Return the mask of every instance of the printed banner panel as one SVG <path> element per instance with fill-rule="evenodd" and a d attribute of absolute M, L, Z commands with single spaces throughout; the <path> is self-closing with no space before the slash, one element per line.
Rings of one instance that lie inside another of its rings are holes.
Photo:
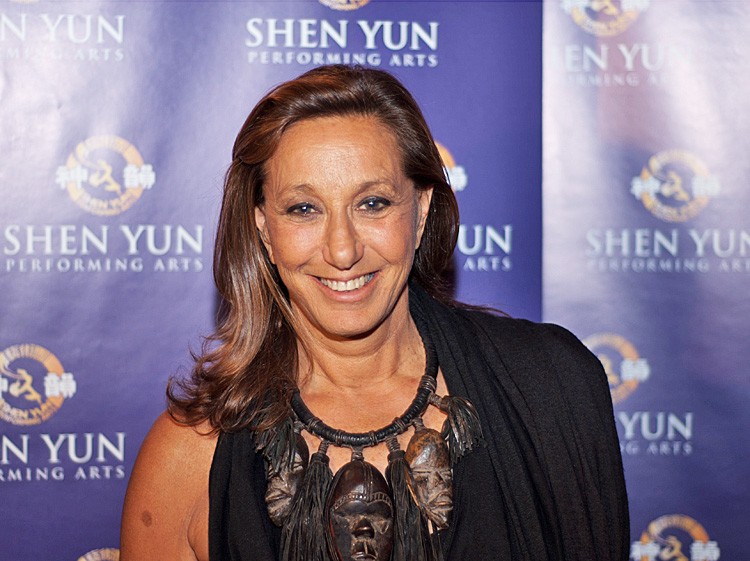
<path fill-rule="evenodd" d="M 622 0 L 609 2 L 545 1 L 544 28 L 544 317 L 572 328 L 602 361 L 610 381 L 631 503 L 632 539 L 631 560 L 676 559 L 707 560 L 744 558 L 745 538 L 742 532 L 750 519 L 747 444 L 749 378 L 750 244 L 747 144 L 750 110 L 744 101 L 750 92 L 748 77 L 750 5 L 740 2 Z"/>
<path fill-rule="evenodd" d="M 212 246 L 223 180 L 235 135 L 255 102 L 272 86 L 322 63 L 356 63 L 393 71 L 417 97 L 437 139 L 463 214 L 455 265 L 456 296 L 469 302 L 493 305 L 513 315 L 541 318 L 541 4 L 534 2 L 406 2 L 355 0 L 236 2 L 80 2 L 19 0 L 0 3 L 0 182 L 5 204 L 0 207 L 0 284 L 3 321 L 0 325 L 0 485 L 2 500 L 0 561 L 116 559 L 122 498 L 141 440 L 164 405 L 164 391 L 169 375 L 190 371 L 190 354 L 212 330 L 218 303 L 211 277 Z"/>

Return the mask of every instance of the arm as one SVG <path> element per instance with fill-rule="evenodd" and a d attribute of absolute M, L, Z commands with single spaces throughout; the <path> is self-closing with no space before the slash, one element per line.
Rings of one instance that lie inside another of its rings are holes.
<path fill-rule="evenodd" d="M 143 561 L 155 559 L 168 559 L 178 561 L 208 560 L 208 491 L 209 473 L 217 438 L 213 435 L 204 436 L 199 432 L 206 432 L 207 427 L 186 427 L 176 423 L 164 412 L 156 421 L 145 439 L 138 456 L 128 486 L 123 510 L 121 530 L 121 561 Z"/>

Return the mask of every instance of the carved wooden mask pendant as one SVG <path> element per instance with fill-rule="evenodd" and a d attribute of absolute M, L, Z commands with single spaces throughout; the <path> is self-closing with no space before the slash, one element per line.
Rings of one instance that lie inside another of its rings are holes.
<path fill-rule="evenodd" d="M 393 507 L 387 482 L 380 472 L 372 465 L 362 460 L 355 459 L 343 466 L 335 475 L 327 502 L 326 509 L 329 519 L 329 531 L 337 561 L 389 561 L 392 549 L 393 531 Z"/>
<path fill-rule="evenodd" d="M 405 458 L 411 469 L 412 475 L 411 490 L 419 507 L 427 518 L 439 529 L 447 528 L 453 504 L 452 493 L 452 474 L 449 451 L 446 442 L 436 430 L 425 428 L 418 428 L 410 441 L 406 450 Z"/>
<path fill-rule="evenodd" d="M 294 458 L 291 468 L 284 466 L 276 473 L 272 472 L 271 465 L 267 463 L 267 489 L 265 495 L 269 516 L 274 524 L 281 527 L 292 510 L 294 497 L 306 470 L 309 460 L 309 450 L 303 437 L 298 433 L 296 436 Z"/>

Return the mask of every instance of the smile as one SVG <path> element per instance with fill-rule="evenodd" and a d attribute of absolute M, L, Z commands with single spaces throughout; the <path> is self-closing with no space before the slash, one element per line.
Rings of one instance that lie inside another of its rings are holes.
<path fill-rule="evenodd" d="M 374 273 L 363 275 L 357 278 L 346 281 L 339 281 L 322 278 L 318 278 L 321 283 L 332 290 L 339 292 L 347 292 L 359 289 L 369 282 L 374 277 Z"/>

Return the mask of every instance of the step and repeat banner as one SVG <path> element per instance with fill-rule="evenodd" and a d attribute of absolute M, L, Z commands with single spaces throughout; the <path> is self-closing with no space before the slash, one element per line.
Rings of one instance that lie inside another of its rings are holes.
<path fill-rule="evenodd" d="M 353 63 L 389 70 L 401 78 L 421 104 L 439 145 L 463 214 L 453 274 L 459 299 L 495 306 L 517 316 L 541 319 L 541 153 L 542 5 L 537 2 L 400 2 L 379 0 L 217 1 L 108 1 L 20 0 L 0 2 L 0 375 L 0 561 L 114 560 L 118 557 L 120 510 L 126 486 L 142 438 L 163 407 L 167 377 L 190 371 L 190 353 L 213 328 L 218 303 L 211 276 L 212 247 L 224 173 L 230 161 L 233 139 L 251 108 L 270 87 L 323 63 Z"/>
<path fill-rule="evenodd" d="M 748 559 L 748 529 L 750 525 L 750 466 L 748 429 L 750 422 L 750 167 L 747 156 L 750 140 L 750 3 L 742 1 L 658 0 L 567 0 L 544 2 L 544 203 L 544 318 L 570 327 L 601 360 L 609 377 L 631 502 L 632 560 L 716 561 Z"/>
<path fill-rule="evenodd" d="M 745 131 L 750 130 L 750 3 L 728 0 L 397 1 L 393 0 L 127 1 L 16 0 L 0 2 L 0 418 L 0 561 L 117 560 L 120 508 L 140 441 L 164 405 L 166 378 L 190 371 L 190 353 L 213 328 L 218 301 L 211 279 L 212 248 L 222 184 L 234 137 L 254 103 L 272 86 L 323 63 L 361 64 L 391 71 L 416 95 L 437 139 L 462 215 L 453 275 L 458 299 L 499 308 L 514 316 L 558 322 L 571 328 L 601 360 L 609 377 L 631 500 L 633 561 L 707 561 L 744 559 L 750 513 L 748 423 L 750 344 L 750 196 Z"/>

